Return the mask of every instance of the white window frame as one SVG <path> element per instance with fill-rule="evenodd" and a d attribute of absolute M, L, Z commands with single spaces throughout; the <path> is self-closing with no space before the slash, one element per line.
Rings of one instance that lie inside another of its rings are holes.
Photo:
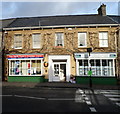
<path fill-rule="evenodd" d="M 22 49 L 23 45 L 23 37 L 22 36 L 24 35 L 20 34 L 14 34 L 14 49 Z M 16 44 L 15 39 L 16 41 L 16 35 L 21 35 L 21 47 L 16 48 Z"/>
<path fill-rule="evenodd" d="M 57 33 L 58 34 L 62 34 L 62 40 L 61 38 L 62 42 L 62 46 L 60 47 L 64 47 L 64 33 L 62 32 L 56 32 L 55 35 L 55 46 L 59 46 L 57 41 L 58 41 Z"/>
<path fill-rule="evenodd" d="M 78 32 L 78 48 L 83 47 L 87 47 L 87 32 Z M 79 45 L 80 43 L 80 34 L 84 34 L 85 36 L 85 46 L 81 46 Z"/>
<path fill-rule="evenodd" d="M 43 74 L 43 58 L 37 59 L 39 58 L 36 58 L 32 59 L 13 59 L 9 60 L 9 76 L 34 76 L 32 77 L 37 76 L 42 76 Z M 41 60 L 41 74 L 39 75 L 30 75 L 32 74 L 28 75 L 19 75 L 21 74 L 17 75 L 11 75 L 10 70 L 11 69 L 10 66 L 11 62 L 10 64 L 11 61 L 16 61 L 17 60 L 21 61 L 24 60 L 29 60 L 30 62 L 30 72 L 31 70 L 31 61 L 34 60 Z"/>
<path fill-rule="evenodd" d="M 41 34 L 39 33 L 33 33 L 32 36 L 32 48 L 41 48 Z M 39 46 L 36 46 L 34 40 L 34 38 L 35 40 L 34 35 L 37 35 L 35 34 L 39 35 L 39 39 L 40 43 L 39 41 Z"/>
<path fill-rule="evenodd" d="M 100 75 L 101 77 L 106 77 L 106 75 L 103 75 L 103 72 L 102 69 L 103 69 L 103 66 L 102 66 L 102 60 L 106 60 L 108 65 L 108 60 L 112 60 L 112 67 L 106 66 L 107 69 L 107 73 L 108 73 L 108 68 L 114 68 L 112 69 L 113 70 L 113 74 L 109 75 L 109 76 L 107 75 L 108 77 L 115 77 L 115 63 L 114 63 L 115 59 L 111 59 L 112 58 L 108 59 L 108 58 L 100 59 L 100 58 L 95 58 L 90 60 L 94 60 L 94 63 L 96 64 L 95 62 L 95 60 L 100 60 L 100 69 L 101 69 L 101 75 Z M 80 68 L 80 66 L 79 66 L 79 60 L 82 60 L 82 63 L 84 60 L 87 60 L 87 59 L 76 59 L 76 69 L 78 70 L 76 71 L 77 74 L 76 74 L 77 76 L 88 76 L 88 75 L 85 75 L 83 74 L 83 75 L 81 75 L 79 74 L 79 68 Z M 99 77 L 99 75 L 91 75 L 96 77 Z M 83 65 L 81 68 L 84 67 Z M 96 74 L 96 71 L 95 71 L 95 74 Z M 88 67 L 90 67 L 88 66 Z M 83 64 L 83 63 L 82 64 Z M 96 67 L 96 66 L 95 67 Z"/>
<path fill-rule="evenodd" d="M 102 32 L 99 32 L 99 47 L 108 47 L 108 36 L 108 32 L 104 32 L 106 31 Z M 107 44 L 103 44 L 104 41 L 107 41 Z M 105 35 L 106 33 L 107 37 L 103 37 L 105 36 L 104 33 Z"/>

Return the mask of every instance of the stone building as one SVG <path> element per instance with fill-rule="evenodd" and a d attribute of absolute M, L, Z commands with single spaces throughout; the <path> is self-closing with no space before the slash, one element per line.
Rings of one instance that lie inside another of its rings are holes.
<path fill-rule="evenodd" d="M 119 49 L 118 45 L 119 33 L 119 22 L 116 21 L 116 17 L 119 19 L 119 16 L 110 16 L 106 15 L 106 5 L 102 4 L 98 9 L 98 14 L 86 15 L 71 15 L 53 16 L 33 17 L 17 18 L 6 27 L 3 28 L 4 34 L 4 79 L 10 82 L 16 81 L 22 82 L 20 81 L 29 82 L 68 82 L 72 79 L 75 79 L 76 83 L 89 83 L 89 73 L 90 69 L 92 70 L 91 74 L 92 82 L 96 84 L 116 84 L 116 81 L 119 75 L 119 53 L 118 54 Z M 92 51 L 89 56 L 87 50 L 89 47 Z"/>
<path fill-rule="evenodd" d="M 4 47 L 4 42 L 3 38 L 4 32 L 3 28 L 8 26 L 11 22 L 13 22 L 14 19 L 3 19 L 5 20 L 0 20 L 0 80 L 4 79 L 4 76 L 3 78 L 1 77 L 5 75 L 3 74 L 4 72 L 4 66 L 3 68 L 4 65 L 3 61 L 2 57 L 3 59 Z"/>

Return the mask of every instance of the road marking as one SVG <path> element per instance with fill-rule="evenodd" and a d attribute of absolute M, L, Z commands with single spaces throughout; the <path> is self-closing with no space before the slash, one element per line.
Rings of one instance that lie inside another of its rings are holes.
<path fill-rule="evenodd" d="M 86 97 L 86 95 L 84 94 L 82 94 L 82 97 Z"/>
<path fill-rule="evenodd" d="M 118 94 L 115 92 L 108 92 L 106 91 L 102 92 L 102 91 L 99 93 L 106 94 Z"/>
<path fill-rule="evenodd" d="M 104 96 L 109 97 L 120 97 L 119 95 L 113 94 L 104 94 Z"/>
<path fill-rule="evenodd" d="M 120 95 L 120 91 L 118 90 L 101 90 L 100 93 L 107 94 L 116 94 Z"/>
<path fill-rule="evenodd" d="M 75 100 L 74 98 L 75 102 L 80 103 L 86 102 L 85 101 L 83 95 L 84 94 L 83 90 L 79 89 L 77 91 L 76 89 Z"/>
<path fill-rule="evenodd" d="M 91 105 L 93 104 L 89 101 L 86 101 L 87 105 Z"/>
<path fill-rule="evenodd" d="M 48 98 L 48 100 L 62 100 L 60 101 L 64 100 L 62 101 L 66 100 L 71 101 L 76 99 L 72 98 Z"/>
<path fill-rule="evenodd" d="M 120 91 L 118 90 L 101 90 L 101 92 L 99 93 L 101 93 L 106 97 L 113 102 L 118 106 L 120 106 L 120 102 L 119 104 L 120 98 Z"/>
<path fill-rule="evenodd" d="M 89 107 L 92 113 L 93 112 L 97 112 L 95 108 L 93 107 Z"/>
<path fill-rule="evenodd" d="M 88 97 L 86 96 L 85 91 L 84 91 L 80 89 L 77 90 L 81 93 L 81 98 L 82 98 L 85 103 L 86 101 L 86 104 L 90 107 L 88 108 L 92 111 L 90 112 L 97 112 L 95 108 L 90 106 L 92 106 L 92 104 Z M 94 91 L 89 91 L 88 95 L 89 94 L 91 94 L 92 93 L 93 94 L 93 92 Z M 95 94 L 98 93 L 97 91 L 96 93 L 94 93 Z M 77 91 L 77 93 L 78 93 L 78 92 Z"/>
<path fill-rule="evenodd" d="M 46 98 L 33 97 L 29 96 L 25 96 L 17 95 L 13 95 L 16 97 L 28 98 L 32 99 L 36 99 L 45 100 Z"/>
<path fill-rule="evenodd" d="M 116 103 L 116 105 L 120 106 L 120 103 Z"/>
<path fill-rule="evenodd" d="M 10 97 L 14 95 L 12 95 L 0 95 L 2 97 Z"/>
<path fill-rule="evenodd" d="M 109 98 L 110 100 L 115 101 L 120 101 L 120 98 Z"/>
<path fill-rule="evenodd" d="M 84 98 L 86 101 L 90 99 L 87 97 Z"/>

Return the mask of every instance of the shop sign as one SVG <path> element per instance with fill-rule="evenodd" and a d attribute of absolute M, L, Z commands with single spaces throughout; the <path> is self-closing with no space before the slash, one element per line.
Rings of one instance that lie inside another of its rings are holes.
<path fill-rule="evenodd" d="M 116 58 L 118 56 L 115 54 L 110 54 L 110 58 Z"/>
<path fill-rule="evenodd" d="M 91 53 L 90 56 L 91 59 L 96 58 L 111 58 L 115 59 L 117 57 L 116 53 Z M 88 58 L 88 53 L 74 53 L 74 55 L 75 59 L 84 58 L 82 59 Z"/>
<path fill-rule="evenodd" d="M 81 58 L 81 54 L 77 53 L 74 54 L 75 58 Z"/>
<path fill-rule="evenodd" d="M 48 67 L 48 62 L 44 62 L 44 67 Z"/>
<path fill-rule="evenodd" d="M 8 60 L 9 59 L 20 58 L 43 58 L 45 56 L 43 55 L 39 55 L 35 54 L 37 55 L 7 55 Z"/>

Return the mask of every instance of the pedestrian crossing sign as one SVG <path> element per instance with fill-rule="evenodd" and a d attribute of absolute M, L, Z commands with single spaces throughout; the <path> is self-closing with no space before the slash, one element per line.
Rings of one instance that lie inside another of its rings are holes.
<path fill-rule="evenodd" d="M 92 71 L 90 69 L 88 72 L 89 77 L 90 76 L 92 75 Z"/>

